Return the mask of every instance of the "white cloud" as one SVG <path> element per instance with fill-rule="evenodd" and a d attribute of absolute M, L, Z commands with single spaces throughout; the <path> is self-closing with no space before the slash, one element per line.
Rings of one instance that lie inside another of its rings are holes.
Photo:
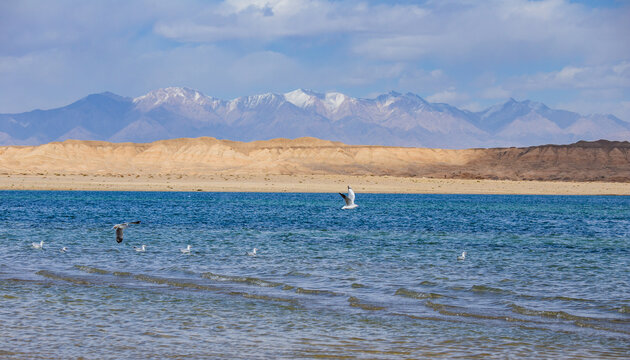
<path fill-rule="evenodd" d="M 419 69 L 409 65 L 405 65 L 403 69 L 397 77 L 398 81 L 397 80 L 396 88 L 402 91 L 408 91 L 421 94 L 432 94 L 455 89 L 456 82 L 441 69 L 436 69 L 429 71 Z"/>
<path fill-rule="evenodd" d="M 615 64 L 611 64 L 594 66 L 567 66 L 557 71 L 521 76 L 515 78 L 510 81 L 508 86 L 515 89 L 528 90 L 555 89 L 593 89 L 616 88 L 630 88 L 630 62 L 623 61 Z"/>
<path fill-rule="evenodd" d="M 426 101 L 437 103 L 446 103 L 454 105 L 459 105 L 470 100 L 470 96 L 466 94 L 457 92 L 453 88 L 448 90 L 442 91 L 426 97 Z"/>
<path fill-rule="evenodd" d="M 438 0 L 393 2 L 382 0 L 230 0 L 219 1 L 187 0 L 175 2 L 152 0 L 126 1 L 24 0 L 0 0 L 0 107 L 0 113 L 66 104 L 91 92 L 109 90 L 123 95 L 136 96 L 155 88 L 173 85 L 193 87 L 211 95 L 225 97 L 271 91 L 291 90 L 300 87 L 346 91 L 355 96 L 392 90 L 431 94 L 428 98 L 471 108 L 510 96 L 528 98 L 532 94 L 552 91 L 556 102 L 582 101 L 589 93 L 614 95 L 614 101 L 599 100 L 591 105 L 603 107 L 596 112 L 607 112 L 628 99 L 630 84 L 630 42 L 623 37 L 630 32 L 630 3 L 610 9 L 586 6 L 569 0 Z M 549 102 L 546 98 L 533 98 L 538 101 Z M 536 72 L 542 68 L 556 71 Z"/>
<path fill-rule="evenodd" d="M 339 33 L 369 31 L 372 25 L 379 23 L 380 16 L 374 13 L 374 8 L 348 1 L 336 2 L 320 0 L 283 0 L 261 1 L 254 0 L 240 1 L 227 0 L 220 7 L 196 14 L 188 14 L 182 17 L 158 21 L 155 27 L 156 33 L 176 41 L 191 42 L 212 42 L 226 40 L 274 40 L 287 37 L 305 37 Z M 393 8 L 389 7 L 384 10 L 391 13 Z"/>
<path fill-rule="evenodd" d="M 485 99 L 503 99 L 508 98 L 512 96 L 511 92 L 505 89 L 501 86 L 495 86 L 493 87 L 487 88 L 481 91 L 480 96 Z"/>
<path fill-rule="evenodd" d="M 429 58 L 458 63 L 482 60 L 494 64 L 508 61 L 512 63 L 525 62 L 535 59 L 547 61 L 577 56 L 597 62 L 616 61 L 630 57 L 630 43 L 621 39 L 620 34 L 630 32 L 630 26 L 626 20 L 630 13 L 627 6 L 620 9 L 593 11 L 580 5 L 561 0 L 531 1 L 520 0 L 496 1 L 471 2 L 459 1 L 431 2 L 424 9 L 427 14 L 412 21 L 413 14 L 402 15 L 402 23 L 411 25 L 403 28 L 391 26 L 381 31 L 368 34 L 357 34 L 354 50 L 361 55 L 384 59 Z"/>
<path fill-rule="evenodd" d="M 488 107 L 483 105 L 478 102 L 470 102 L 462 104 L 458 107 L 461 109 L 466 110 L 473 112 L 478 112 L 483 110 L 487 108 Z"/>
<path fill-rule="evenodd" d="M 157 19 L 154 29 L 157 34 L 176 41 L 187 42 L 214 42 L 226 40 L 275 41 L 297 37 L 308 38 L 331 35 L 343 37 L 350 43 L 349 50 L 363 57 L 392 61 L 406 61 L 416 59 L 436 59 L 450 63 L 488 62 L 493 64 L 524 63 L 534 60 L 546 61 L 580 57 L 596 63 L 612 62 L 630 58 L 630 42 L 624 41 L 620 34 L 630 33 L 630 7 L 594 11 L 584 6 L 565 0 L 549 0 L 429 1 L 417 4 L 365 3 L 352 0 L 333 1 L 329 0 L 226 0 L 217 7 Z"/>

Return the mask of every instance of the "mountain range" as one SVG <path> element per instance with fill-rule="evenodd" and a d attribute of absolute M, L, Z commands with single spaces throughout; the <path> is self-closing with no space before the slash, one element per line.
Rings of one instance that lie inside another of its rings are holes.
<path fill-rule="evenodd" d="M 552 109 L 539 102 L 510 100 L 478 112 L 472 112 L 441 103 L 431 103 L 412 93 L 403 94 L 392 92 L 370 99 L 355 98 L 336 92 L 321 93 L 300 89 L 283 94 L 270 93 L 224 100 L 206 96 L 198 91 L 185 88 L 171 87 L 152 91 L 145 95 L 135 98 L 124 97 L 108 92 L 90 95 L 65 107 L 14 114 L 0 114 L 0 145 L 35 145 L 68 139 L 101 140 L 116 142 L 150 142 L 162 139 L 205 136 L 242 141 L 263 140 L 281 137 L 292 138 L 308 136 L 354 144 L 462 149 L 466 148 L 526 146 L 554 143 L 570 143 L 580 140 L 630 140 L 630 124 L 611 115 L 581 115 L 570 111 Z"/>

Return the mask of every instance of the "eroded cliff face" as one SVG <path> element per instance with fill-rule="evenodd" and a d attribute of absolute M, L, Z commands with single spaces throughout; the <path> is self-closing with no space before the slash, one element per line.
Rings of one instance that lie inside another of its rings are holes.
<path fill-rule="evenodd" d="M 577 181 L 630 181 L 630 142 L 614 142 L 601 140 L 594 142 L 580 142 L 569 145 L 548 145 L 523 148 L 487 149 L 482 157 L 468 163 L 465 167 L 467 171 L 479 178 L 495 178 L 515 180 L 554 180 Z"/>
<path fill-rule="evenodd" d="M 630 182 L 630 143 L 605 141 L 581 142 L 569 145 L 551 145 L 531 147 L 453 150 L 372 146 L 352 146 L 313 138 L 277 139 L 245 143 L 204 137 L 166 140 L 140 144 L 69 140 L 36 146 L 18 146 L 0 147 L 0 174 L 51 174 L 55 173 L 100 175 L 169 174 L 203 175 L 217 173 L 248 174 L 280 174 L 295 175 L 318 174 L 410 176 L 444 178 L 532 180 L 605 181 L 619 181 Z"/>

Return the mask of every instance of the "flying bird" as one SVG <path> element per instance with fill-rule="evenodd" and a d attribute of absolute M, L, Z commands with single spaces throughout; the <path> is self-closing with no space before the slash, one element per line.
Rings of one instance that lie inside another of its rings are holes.
<path fill-rule="evenodd" d="M 350 186 L 348 186 L 348 195 L 342 194 L 344 193 L 339 193 L 345 201 L 346 205 L 341 208 L 344 209 L 353 209 L 359 206 L 354 203 L 355 198 L 355 194 L 353 190 L 352 190 Z"/>
<path fill-rule="evenodd" d="M 67 252 L 67 247 L 62 247 L 60 250 L 61 253 L 63 253 Z"/>
<path fill-rule="evenodd" d="M 121 243 L 123 240 L 123 230 L 129 226 L 131 224 L 140 224 L 140 221 L 133 221 L 135 222 L 130 222 L 114 225 L 112 229 L 116 229 L 116 239 L 117 243 Z"/>

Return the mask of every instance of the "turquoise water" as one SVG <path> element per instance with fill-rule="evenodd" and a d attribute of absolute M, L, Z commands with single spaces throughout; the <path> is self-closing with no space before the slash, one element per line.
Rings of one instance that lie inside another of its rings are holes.
<path fill-rule="evenodd" d="M 343 200 L 336 194 L 101 192 L 2 192 L 0 198 L 0 356 L 4 358 L 288 358 L 472 358 L 626 358 L 630 357 L 630 197 L 430 195 L 357 194 L 358 210 L 341 211 Z M 125 230 L 125 242 L 117 245 L 112 224 L 135 220 L 143 222 Z M 31 243 L 44 240 L 44 250 L 33 249 Z M 191 244 L 193 254 L 185 255 L 178 250 Z M 147 252 L 135 252 L 133 246 L 147 245 Z M 256 258 L 245 254 L 255 247 L 259 249 Z M 466 261 L 456 260 L 461 251 L 467 251 Z"/>

